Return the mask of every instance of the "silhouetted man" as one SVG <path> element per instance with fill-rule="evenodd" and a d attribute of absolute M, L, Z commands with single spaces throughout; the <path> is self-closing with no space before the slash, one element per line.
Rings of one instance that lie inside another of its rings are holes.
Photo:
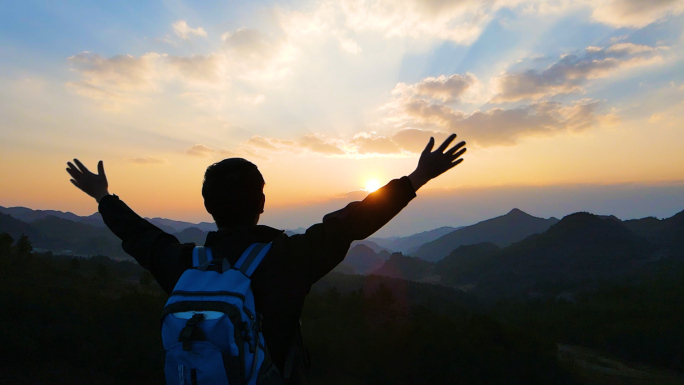
<path fill-rule="evenodd" d="M 283 376 L 292 384 L 308 382 L 308 360 L 299 331 L 299 322 L 305 298 L 313 284 L 329 272 L 344 259 L 352 241 L 366 238 L 381 228 L 406 206 L 421 186 L 462 162 L 466 142 L 461 142 L 446 150 L 457 135 L 452 134 L 433 152 L 434 138 L 431 138 L 421 155 L 416 169 L 409 176 L 393 180 L 359 202 L 352 202 L 342 209 L 324 216 L 322 222 L 309 227 L 304 234 L 288 236 L 283 231 L 257 224 L 264 210 L 265 198 L 263 193 L 264 179 L 255 165 L 241 158 L 226 159 L 208 167 L 205 174 L 202 191 L 205 207 L 215 220 L 218 231 L 208 233 L 205 245 L 211 248 L 215 258 L 226 258 L 233 265 L 247 247 L 254 243 L 272 243 L 271 249 L 252 276 L 252 285 L 257 310 L 263 315 L 263 334 L 273 362 Z M 185 270 L 191 268 L 194 244 L 182 244 L 174 237 L 141 218 L 115 195 L 110 195 L 102 160 L 98 164 L 98 174 L 91 173 L 79 160 L 74 159 L 75 165 L 69 162 L 67 170 L 74 185 L 97 200 L 104 223 L 122 240 L 123 249 L 151 272 L 164 291 L 170 293 Z"/>

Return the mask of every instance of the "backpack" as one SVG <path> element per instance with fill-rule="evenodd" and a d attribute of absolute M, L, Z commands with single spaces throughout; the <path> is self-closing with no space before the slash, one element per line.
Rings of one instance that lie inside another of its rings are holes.
<path fill-rule="evenodd" d="M 270 359 L 261 330 L 261 315 L 256 312 L 250 277 L 271 247 L 271 243 L 256 243 L 249 246 L 233 267 L 225 258 L 213 259 L 210 247 L 195 247 L 193 251 L 193 268 L 186 270 L 179 279 L 162 312 L 162 340 L 165 351 L 165 375 L 167 384 L 181 385 L 212 384 L 235 385 L 251 385 L 282 382 L 280 375 Z"/>

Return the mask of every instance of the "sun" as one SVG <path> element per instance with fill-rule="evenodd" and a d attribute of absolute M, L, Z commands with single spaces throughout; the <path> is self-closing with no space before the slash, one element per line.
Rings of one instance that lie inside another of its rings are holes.
<path fill-rule="evenodd" d="M 375 191 L 379 188 L 381 187 L 379 181 L 376 179 L 368 179 L 365 186 L 365 190 L 370 193 Z"/>

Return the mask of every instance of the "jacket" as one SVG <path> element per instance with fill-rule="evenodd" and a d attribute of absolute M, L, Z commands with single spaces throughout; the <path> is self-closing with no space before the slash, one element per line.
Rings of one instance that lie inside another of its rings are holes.
<path fill-rule="evenodd" d="M 407 177 L 390 181 L 386 186 L 368 195 L 364 200 L 350 203 L 341 210 L 325 215 L 321 223 L 314 224 L 302 234 L 288 236 L 281 230 L 259 225 L 239 227 L 223 228 L 208 234 L 204 245 L 212 248 L 213 256 L 227 258 L 233 265 L 249 244 L 257 242 L 272 242 L 272 248 L 252 276 L 252 289 L 254 293 L 256 308 L 263 316 L 263 333 L 272 359 L 280 373 L 284 373 L 285 362 L 293 342 L 299 339 L 299 322 L 305 299 L 313 284 L 342 262 L 352 242 L 366 238 L 381 228 L 405 207 L 415 196 L 414 188 Z M 170 293 L 183 272 L 192 266 L 192 251 L 195 245 L 191 243 L 182 244 L 174 236 L 163 231 L 138 215 L 114 194 L 102 198 L 98 208 L 105 223 L 113 233 L 121 239 L 123 250 L 136 259 L 141 266 L 149 270 L 165 292 Z"/>

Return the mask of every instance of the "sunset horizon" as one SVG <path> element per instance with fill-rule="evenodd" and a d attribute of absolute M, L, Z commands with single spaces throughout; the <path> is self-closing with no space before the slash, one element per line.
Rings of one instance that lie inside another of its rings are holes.
<path fill-rule="evenodd" d="M 539 217 L 562 216 L 581 210 L 628 219 L 647 216 L 670 217 L 684 208 L 684 2 L 498 0 L 486 3 L 468 0 L 456 3 L 432 1 L 253 2 L 241 4 L 215 2 L 160 4 L 121 3 L 115 7 L 76 1 L 62 6 L 47 2 L 9 4 L 0 17 L 0 178 L 0 205 L 59 210 L 90 216 L 98 206 L 70 184 L 65 163 L 77 158 L 92 170 L 103 159 L 111 191 L 142 215 L 194 222 L 213 221 L 202 205 L 201 186 L 205 167 L 227 157 L 243 157 L 255 163 L 266 178 L 266 211 L 260 223 L 281 228 L 305 227 L 369 191 L 412 172 L 430 136 L 440 141 L 453 132 L 468 144 L 463 163 L 419 190 L 417 198 L 379 234 L 383 236 L 407 235 L 443 226 L 462 226 L 503 214 L 514 207 Z"/>

